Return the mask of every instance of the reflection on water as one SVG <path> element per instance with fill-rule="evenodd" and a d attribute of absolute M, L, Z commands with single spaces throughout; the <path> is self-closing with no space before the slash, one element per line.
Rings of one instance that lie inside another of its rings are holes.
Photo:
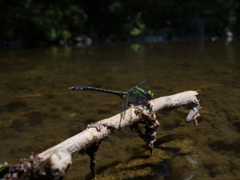
<path fill-rule="evenodd" d="M 99 45 L 84 48 L 70 47 L 55 47 L 4 51 L 0 52 L 0 98 L 0 162 L 5 161 L 13 163 L 22 157 L 28 157 L 31 152 L 39 153 L 73 135 L 85 129 L 86 125 L 118 113 L 118 107 L 121 100 L 117 97 L 97 92 L 77 92 L 69 91 L 68 87 L 75 85 L 83 85 L 92 86 L 115 90 L 127 90 L 132 86 L 147 79 L 151 80 L 145 87 L 151 89 L 157 97 L 176 93 L 187 90 L 197 90 L 202 108 L 200 111 L 199 126 L 195 127 L 191 124 L 186 124 L 185 119 L 188 112 L 181 109 L 166 113 L 157 113 L 161 125 L 158 131 L 158 144 L 154 152 L 154 158 L 150 158 L 144 142 L 133 132 L 127 129 L 117 133 L 107 140 L 103 142 L 97 154 L 97 177 L 102 178 L 108 178 L 145 179 L 149 178 L 158 179 L 190 179 L 219 178 L 226 179 L 240 177 L 240 150 L 240 121 L 239 117 L 240 108 L 239 104 L 240 94 L 239 72 L 240 65 L 239 42 L 214 41 L 216 42 L 166 42 L 158 44 L 135 44 Z M 80 155 L 73 159 L 73 165 L 69 170 L 66 179 L 85 178 L 90 174 L 88 157 Z"/>

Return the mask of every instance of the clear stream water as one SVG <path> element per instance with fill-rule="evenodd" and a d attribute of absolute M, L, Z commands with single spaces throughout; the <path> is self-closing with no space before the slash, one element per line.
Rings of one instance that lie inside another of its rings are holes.
<path fill-rule="evenodd" d="M 104 118 L 110 117 L 118 113 L 121 99 L 112 95 L 96 92 L 75 92 L 67 89 L 74 85 L 83 85 L 115 90 L 127 90 L 132 86 L 149 78 L 149 82 L 144 88 L 152 90 L 156 97 L 169 95 L 188 90 L 197 90 L 202 108 L 200 112 L 199 125 L 195 127 L 191 123 L 187 125 L 185 121 L 188 111 L 184 110 L 175 110 L 171 112 L 158 112 L 158 119 L 161 125 L 158 130 L 158 141 L 166 142 L 157 146 L 154 158 L 149 158 L 149 153 L 143 140 L 138 137 L 136 133 L 128 129 L 116 133 L 102 143 L 96 157 L 97 161 L 96 167 L 98 179 L 209 179 L 213 178 L 222 179 L 240 179 L 240 85 L 239 81 L 240 73 L 240 42 L 236 40 L 231 42 L 220 40 L 213 42 L 208 41 L 196 42 L 166 42 L 155 44 L 135 44 L 95 45 L 88 47 L 50 47 L 0 51 L 0 162 L 6 161 L 10 163 L 16 163 L 19 158 L 28 157 L 31 152 L 39 153 L 84 130 L 88 124 L 95 122 Z M 73 160 L 73 164 L 64 179 L 87 179 L 90 173 L 88 155 L 77 155 Z M 133 164 L 138 160 L 137 165 Z"/>

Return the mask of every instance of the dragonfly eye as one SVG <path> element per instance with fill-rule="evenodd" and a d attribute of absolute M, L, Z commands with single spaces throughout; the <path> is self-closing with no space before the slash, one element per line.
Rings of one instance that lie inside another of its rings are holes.
<path fill-rule="evenodd" d="M 148 99 L 152 99 L 154 95 L 151 90 L 148 90 L 147 93 L 147 97 Z"/>

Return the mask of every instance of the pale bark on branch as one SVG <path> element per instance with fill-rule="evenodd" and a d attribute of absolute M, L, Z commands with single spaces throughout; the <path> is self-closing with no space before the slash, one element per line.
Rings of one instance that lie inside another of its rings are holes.
<path fill-rule="evenodd" d="M 43 152 L 37 155 L 43 161 L 49 158 L 51 163 L 51 169 L 53 173 L 56 172 L 55 176 L 62 176 L 67 168 L 71 163 L 71 157 L 75 154 L 84 149 L 85 149 L 94 142 L 99 142 L 109 137 L 113 132 L 117 130 L 121 130 L 134 124 L 140 122 L 141 117 L 135 112 L 139 110 L 139 107 L 132 107 L 127 110 L 125 117 L 121 122 L 119 127 L 120 113 L 114 116 L 100 121 L 89 127 L 85 130 L 78 134 Z M 155 112 L 163 110 L 165 111 L 167 110 L 169 111 L 181 107 L 187 108 L 191 108 L 199 105 L 199 102 L 196 96 L 198 93 L 195 91 L 187 91 L 169 96 L 162 97 L 149 101 L 152 106 L 152 110 Z M 144 110 L 144 113 L 148 114 L 148 110 Z"/>
<path fill-rule="evenodd" d="M 200 106 L 199 102 L 196 96 L 198 93 L 195 91 L 187 91 L 173 95 L 161 97 L 150 101 L 149 103 L 149 107 L 135 106 L 127 109 L 125 115 L 120 124 L 121 113 L 114 116 L 97 122 L 97 123 L 89 125 L 84 131 L 60 143 L 37 155 L 33 154 L 27 159 L 15 165 L 10 171 L 8 177 L 15 177 L 17 173 L 23 180 L 26 176 L 30 177 L 34 174 L 40 174 L 40 176 L 49 176 L 56 179 L 63 177 L 72 162 L 72 157 L 80 152 L 84 152 L 90 155 L 91 159 L 91 171 L 95 177 L 95 155 L 101 141 L 111 136 L 115 131 L 119 131 L 127 127 L 134 127 L 138 130 L 137 127 L 138 123 L 142 123 L 145 122 L 148 129 L 145 133 L 146 136 L 140 135 L 141 131 L 137 131 L 142 139 L 144 139 L 150 148 L 154 148 L 154 141 L 156 140 L 157 128 L 159 126 L 159 122 L 157 121 L 155 112 L 162 111 L 170 111 L 177 108 L 181 108 L 194 109 L 189 114 L 187 121 L 191 121 L 195 119 L 199 116 L 198 110 Z M 40 168 L 44 167 L 42 172 Z"/>

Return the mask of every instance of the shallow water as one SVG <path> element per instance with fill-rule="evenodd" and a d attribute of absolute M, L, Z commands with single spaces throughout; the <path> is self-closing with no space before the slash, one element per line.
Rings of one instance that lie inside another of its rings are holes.
<path fill-rule="evenodd" d="M 98 178 L 113 179 L 206 179 L 214 178 L 225 179 L 235 179 L 240 178 L 240 85 L 239 81 L 240 73 L 240 54 L 238 41 L 223 41 L 209 42 L 202 42 L 168 42 L 156 44 L 134 44 L 96 45 L 89 47 L 55 47 L 0 51 L 0 58 L 0 147 L 0 162 L 5 161 L 15 163 L 20 157 L 29 157 L 31 152 L 39 153 L 82 131 L 89 124 L 116 114 L 121 100 L 115 96 L 97 92 L 76 92 L 68 90 L 68 87 L 75 85 L 83 85 L 92 86 L 115 90 L 127 90 L 132 86 L 149 79 L 149 83 L 144 87 L 152 89 L 156 97 L 169 95 L 188 90 L 198 90 L 201 107 L 198 127 L 184 123 L 188 112 L 184 110 L 175 110 L 171 112 L 158 113 L 158 119 L 161 125 L 158 130 L 159 145 L 154 152 L 155 157 L 150 159 L 145 143 L 133 132 L 128 129 L 118 132 L 102 143 L 98 152 L 96 169 Z M 85 179 L 90 175 L 89 158 L 85 155 L 79 155 L 73 159 L 73 163 L 64 179 Z"/>

